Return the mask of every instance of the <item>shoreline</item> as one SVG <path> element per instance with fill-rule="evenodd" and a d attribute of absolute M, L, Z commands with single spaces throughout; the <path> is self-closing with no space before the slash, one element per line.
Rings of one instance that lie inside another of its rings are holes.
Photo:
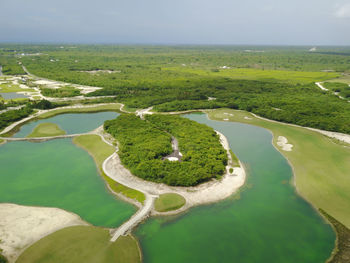
<path fill-rule="evenodd" d="M 26 249 L 44 237 L 64 228 L 72 226 L 83 225 L 89 226 L 90 224 L 84 221 L 79 215 L 63 209 L 51 207 L 25 206 L 12 203 L 0 203 L 0 225 L 1 241 L 0 246 L 3 250 L 3 254 L 7 257 L 10 263 L 15 261 Z"/>
<path fill-rule="evenodd" d="M 288 163 L 292 170 L 292 176 L 289 182 L 294 188 L 296 194 L 308 203 L 317 214 L 323 219 L 324 223 L 330 225 L 333 230 L 335 234 L 336 238 L 334 242 L 334 248 L 331 253 L 329 257 L 324 263 L 330 263 L 337 253 L 339 253 L 338 249 L 339 245 L 339 234 L 335 226 L 320 210 L 320 208 L 317 208 L 314 204 L 301 194 L 296 182 L 297 175 L 294 167 L 289 159 L 283 152 L 282 147 L 278 147 L 277 143 L 277 139 L 273 131 L 269 129 L 255 124 L 237 121 L 229 121 L 234 122 L 246 124 L 251 125 L 262 128 L 266 130 L 270 133 L 272 137 L 271 139 L 271 143 L 276 150 L 283 156 Z M 311 131 L 320 133 L 324 136 L 323 132 L 327 132 L 325 131 L 316 129 L 292 124 L 284 123 L 272 120 L 267 119 L 254 114 L 255 113 L 247 112 L 248 114 L 252 114 L 255 118 L 260 119 L 265 121 L 279 124 L 283 124 L 299 128 L 303 128 Z M 215 121 L 220 121 L 216 120 L 210 119 L 209 114 L 207 114 L 207 119 Z M 236 111 L 241 111 L 240 109 Z M 349 137 L 350 139 L 350 134 Z"/>
<path fill-rule="evenodd" d="M 152 209 L 152 215 L 174 215 L 185 211 L 191 207 L 204 204 L 214 203 L 227 198 L 238 191 L 245 184 L 246 173 L 243 164 L 240 162 L 241 167 L 232 167 L 229 163 L 226 167 L 226 172 L 222 178 L 209 181 L 193 187 L 179 187 L 147 181 L 135 176 L 127 169 L 122 165 L 119 156 L 116 151 L 104 161 L 103 169 L 106 175 L 115 181 L 126 186 L 142 192 L 147 195 L 158 195 L 166 193 L 175 193 L 184 197 L 186 201 L 185 205 L 177 210 L 165 212 L 158 212 Z M 229 147 L 227 139 L 223 134 L 219 133 L 220 141 L 227 153 L 230 161 L 231 160 L 231 156 L 229 152 Z M 229 168 L 233 168 L 233 174 L 229 173 Z"/>

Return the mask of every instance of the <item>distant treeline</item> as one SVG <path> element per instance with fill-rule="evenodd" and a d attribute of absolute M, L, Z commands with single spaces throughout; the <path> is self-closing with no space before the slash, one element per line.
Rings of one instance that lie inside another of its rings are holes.
<path fill-rule="evenodd" d="M 332 70 L 342 72 L 350 69 L 350 56 L 323 54 L 308 51 L 308 47 L 236 47 L 156 46 L 104 46 L 72 45 L 62 46 L 44 45 L 40 46 L 20 45 L 4 45 L 0 57 L 14 56 L 14 51 L 26 53 L 43 53 L 43 55 L 25 56 L 20 59 L 32 74 L 52 79 L 104 88 L 86 95 L 93 96 L 115 95 L 118 101 L 131 108 L 144 108 L 152 106 L 159 111 L 174 111 L 194 109 L 226 107 L 250 111 L 270 119 L 337 132 L 350 133 L 350 104 L 328 92 L 321 91 L 313 82 L 327 80 L 310 77 L 316 74 L 308 75 L 308 71 Z M 281 72 L 268 72 L 259 76 L 256 71 L 247 71 L 240 78 L 231 76 L 229 68 L 248 68 L 263 71 L 271 69 L 304 71 L 301 76 L 285 73 L 281 80 Z M 337 48 L 317 48 L 318 52 L 350 53 L 350 49 L 345 47 Z M 92 74 L 90 70 L 112 70 Z M 348 91 L 344 88 L 340 96 L 347 97 Z M 217 99 L 208 102 L 209 96 Z M 329 73 L 331 78 L 337 74 Z"/>
<path fill-rule="evenodd" d="M 211 179 L 220 177 L 224 172 L 227 161 L 227 154 L 220 143 L 219 138 L 213 129 L 207 126 L 179 116 L 149 115 L 146 120 L 142 120 L 134 115 L 123 114 L 114 120 L 106 121 L 104 125 L 105 130 L 113 135 L 119 141 L 119 155 L 123 164 L 135 175 L 147 180 L 164 183 L 175 186 L 193 186 Z M 180 150 L 183 155 L 181 162 L 176 161 L 174 162 L 161 159 L 172 152 L 171 141 L 171 135 L 175 136 L 178 140 Z"/>

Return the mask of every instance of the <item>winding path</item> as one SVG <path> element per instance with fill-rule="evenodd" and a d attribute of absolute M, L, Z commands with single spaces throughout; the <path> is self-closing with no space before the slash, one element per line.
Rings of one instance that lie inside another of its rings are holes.
<path fill-rule="evenodd" d="M 154 195 L 142 189 L 143 188 L 136 187 L 127 180 L 121 180 L 115 176 L 115 172 L 120 173 L 126 173 L 129 171 L 123 167 L 115 167 L 112 162 L 109 161 L 118 156 L 118 147 L 116 147 L 116 151 L 105 160 L 102 165 L 102 169 L 105 174 L 110 178 L 119 183 L 123 184 L 123 185 L 141 192 L 145 195 L 145 200 L 143 205 L 130 219 L 125 222 L 120 226 L 113 231 L 112 232 L 112 236 L 111 241 L 114 242 L 122 235 L 124 235 L 131 231 L 131 230 L 146 218 L 148 217 L 151 212 L 154 205 L 154 202 L 158 195 Z M 95 130 L 91 133 L 99 135 L 104 142 L 112 146 L 115 146 L 105 138 L 105 134 L 103 130 L 103 126 L 100 126 Z"/>

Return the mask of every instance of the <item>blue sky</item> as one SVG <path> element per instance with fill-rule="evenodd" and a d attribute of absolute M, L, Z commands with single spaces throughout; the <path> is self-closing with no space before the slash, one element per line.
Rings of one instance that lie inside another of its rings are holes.
<path fill-rule="evenodd" d="M 164 0 L 102 0 L 96 1 L 84 0 L 0 0 L 0 42 L 45 42 L 100 43 L 177 44 L 232 44 L 297 45 L 350 45 L 350 0 L 239 0 L 178 0 L 174 1 Z"/>

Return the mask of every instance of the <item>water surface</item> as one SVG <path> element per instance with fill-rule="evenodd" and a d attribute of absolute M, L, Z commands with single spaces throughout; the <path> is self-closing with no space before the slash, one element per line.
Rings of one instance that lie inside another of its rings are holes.
<path fill-rule="evenodd" d="M 102 178 L 98 173 L 94 162 L 87 152 L 79 148 L 73 144 L 71 139 L 59 139 L 38 143 L 33 143 L 24 141 L 20 142 L 11 142 L 0 146 L 0 202 L 16 203 L 22 205 L 53 207 L 61 208 L 76 213 L 88 222 L 94 225 L 109 227 L 114 227 L 119 225 L 133 214 L 136 210 L 133 206 L 123 201 L 116 199 L 113 195 L 109 193 Z"/>
<path fill-rule="evenodd" d="M 247 168 L 248 174 L 246 185 L 238 196 L 212 205 L 202 206 L 192 209 L 186 214 L 173 218 L 169 217 L 155 218 L 147 221 L 137 229 L 136 233 L 140 240 L 144 257 L 144 262 L 156 263 L 203 262 L 273 263 L 315 263 L 325 262 L 330 255 L 334 245 L 335 235 L 332 229 L 309 204 L 296 194 L 294 187 L 289 183 L 292 177 L 292 171 L 286 160 L 271 144 L 272 136 L 267 130 L 253 126 L 238 123 L 220 122 L 208 120 L 205 115 L 191 114 L 186 116 L 191 119 L 204 123 L 223 133 L 229 140 L 230 146 Z"/>
<path fill-rule="evenodd" d="M 133 214 L 136 210 L 132 205 L 117 199 L 107 190 L 104 181 L 98 173 L 96 166 L 91 156 L 84 150 L 73 144 L 71 139 L 61 139 L 38 143 L 26 142 L 10 142 L 0 146 L 0 202 L 7 202 L 23 205 L 57 207 L 76 213 L 88 222 L 94 225 L 109 227 L 114 227 L 119 225 Z M 81 133 L 95 129 L 108 119 L 112 119 L 120 114 L 113 112 L 102 112 L 100 113 L 74 114 L 65 114 L 34 122 L 24 125 L 16 137 L 26 137 L 38 123 L 47 122 L 56 123 L 68 133 Z"/>
<path fill-rule="evenodd" d="M 48 122 L 57 124 L 61 129 L 65 130 L 67 134 L 72 134 L 85 133 L 91 131 L 96 128 L 103 124 L 105 120 L 115 119 L 119 114 L 115 112 L 99 112 L 97 113 L 73 113 L 57 115 L 57 116 L 46 119 L 42 119 L 25 124 L 21 127 L 20 131 L 16 133 L 13 137 L 19 137 L 17 138 L 25 137 L 31 133 L 32 131 L 38 124 Z"/>

